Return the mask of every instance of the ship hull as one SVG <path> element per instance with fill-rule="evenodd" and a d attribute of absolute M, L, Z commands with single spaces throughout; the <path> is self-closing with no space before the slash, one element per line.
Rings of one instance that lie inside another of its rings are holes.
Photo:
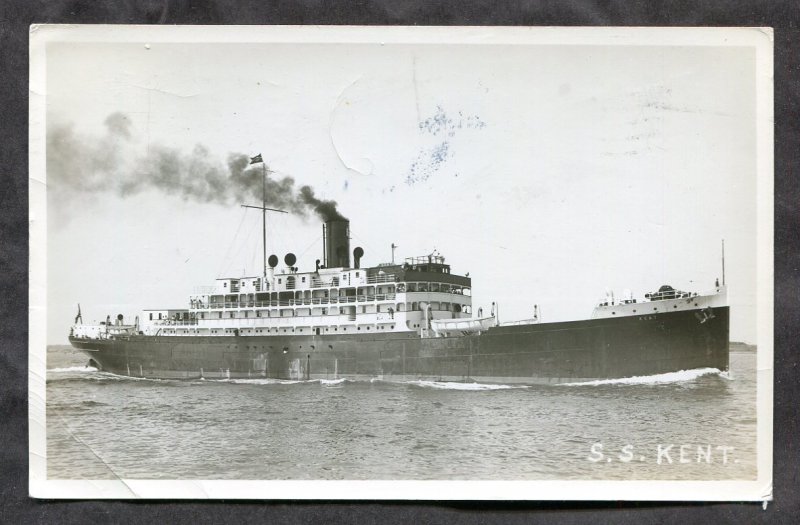
<path fill-rule="evenodd" d="M 493 327 L 479 334 L 456 337 L 421 338 L 417 333 L 388 333 L 336 335 L 214 336 L 133 336 L 106 340 L 70 338 L 71 344 L 88 355 L 94 366 L 111 373 L 146 378 L 191 379 L 265 378 L 299 380 L 348 378 L 360 380 L 376 378 L 391 381 L 421 380 L 535 384 L 573 382 L 650 375 L 700 368 L 729 369 L 729 307 L 718 308 L 603 319 Z"/>

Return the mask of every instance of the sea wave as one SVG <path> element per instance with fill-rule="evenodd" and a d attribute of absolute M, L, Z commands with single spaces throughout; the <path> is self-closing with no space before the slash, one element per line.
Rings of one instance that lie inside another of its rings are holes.
<path fill-rule="evenodd" d="M 351 380 L 343 378 L 337 379 L 286 380 L 286 379 L 260 378 L 233 378 L 231 379 L 209 380 L 201 379 L 204 381 L 219 383 L 227 383 L 249 385 L 283 385 L 306 384 L 319 384 L 325 386 L 333 386 L 340 385 L 346 382 L 351 382 Z"/>
<path fill-rule="evenodd" d="M 98 370 L 97 368 L 89 366 L 74 366 L 70 367 L 66 367 L 47 369 L 48 372 L 60 373 L 79 372 L 97 372 Z"/>
<path fill-rule="evenodd" d="M 514 386 L 498 384 L 466 383 L 456 382 L 449 382 L 429 381 L 418 380 L 406 382 L 409 384 L 426 388 L 442 389 L 447 390 L 477 391 L 490 390 L 500 390 L 524 388 L 528 388 L 528 385 L 518 385 Z"/>
<path fill-rule="evenodd" d="M 714 374 L 721 375 L 722 373 L 718 368 L 702 368 L 647 376 L 635 376 L 626 378 L 597 380 L 582 382 L 564 383 L 558 386 L 590 386 L 613 385 L 650 385 L 691 381 L 703 376 Z"/>
<path fill-rule="evenodd" d="M 332 380 L 324 379 L 320 379 L 319 382 L 322 385 L 327 386 L 331 386 L 340 385 L 348 381 L 348 380 L 344 378 L 339 378 L 341 379 L 330 379 Z"/>
<path fill-rule="evenodd" d="M 719 377 L 720 377 L 727 380 L 732 380 L 734 379 L 733 375 L 729 369 L 728 371 L 726 371 L 720 372 Z"/>
<path fill-rule="evenodd" d="M 62 383 L 87 381 L 96 382 L 156 382 L 165 383 L 173 380 L 150 378 L 126 376 L 97 370 L 92 368 L 84 369 L 80 366 L 78 370 L 58 369 L 51 369 L 47 372 L 62 372 L 64 373 L 49 374 L 47 378 L 47 383 Z"/>
<path fill-rule="evenodd" d="M 212 380 L 200 379 L 209 382 L 228 383 L 250 385 L 290 385 L 295 384 L 306 383 L 309 381 L 274 379 L 265 378 L 249 379 L 240 378 L 236 379 L 232 379 Z"/>

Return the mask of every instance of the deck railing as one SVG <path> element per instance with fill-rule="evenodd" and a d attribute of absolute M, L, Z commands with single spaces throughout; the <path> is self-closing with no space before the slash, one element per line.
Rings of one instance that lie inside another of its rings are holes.
<path fill-rule="evenodd" d="M 163 319 L 161 320 L 155 320 L 147 323 L 150 324 L 160 326 L 188 326 L 197 325 L 198 323 L 197 319 L 181 320 Z"/>
<path fill-rule="evenodd" d="M 396 293 L 389 293 L 385 294 L 363 295 L 336 297 L 308 298 L 303 298 L 284 300 L 256 301 L 224 302 L 204 304 L 193 304 L 191 309 L 224 309 L 257 308 L 299 306 L 306 306 L 362 302 L 383 301 L 392 301 L 396 299 Z"/>

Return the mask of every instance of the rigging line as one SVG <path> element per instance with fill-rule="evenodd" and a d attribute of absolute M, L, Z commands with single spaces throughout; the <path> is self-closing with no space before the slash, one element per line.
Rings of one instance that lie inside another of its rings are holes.
<path fill-rule="evenodd" d="M 273 253 L 278 253 L 280 249 L 289 246 L 288 251 L 292 251 L 291 244 L 292 244 L 291 240 L 287 242 L 284 232 L 288 231 L 287 226 L 288 219 L 289 214 L 273 214 L 271 225 L 269 216 L 268 219 L 268 232 L 271 231 L 268 235 L 275 241 L 272 244 L 274 249 Z"/>
<path fill-rule="evenodd" d="M 359 244 L 366 246 L 366 248 L 376 255 L 376 257 L 382 257 L 379 251 L 376 251 L 374 247 L 369 245 L 365 240 L 354 234 L 351 231 L 351 238 L 357 240 Z"/>
<path fill-rule="evenodd" d="M 241 218 L 235 234 L 229 245 L 223 258 L 220 263 L 217 273 L 217 279 L 222 275 L 222 270 L 227 269 L 228 259 L 230 252 L 232 248 L 235 243 L 243 224 L 246 214 L 246 208 L 243 208 Z"/>
<path fill-rule="evenodd" d="M 261 251 L 261 246 L 258 245 L 260 244 L 256 242 L 251 244 L 252 249 L 251 250 L 252 255 L 251 256 L 250 264 L 249 268 L 258 268 L 257 264 L 257 258 Z M 253 275 L 258 275 L 263 276 L 263 269 L 261 270 L 253 272 Z"/>
<path fill-rule="evenodd" d="M 254 220 L 251 225 L 250 229 L 245 236 L 242 243 L 239 246 L 239 248 L 234 255 L 237 262 L 245 259 L 246 255 L 243 253 L 246 247 L 252 243 L 249 242 L 252 237 L 257 223 Z M 234 263 L 234 261 L 230 261 L 228 269 L 230 265 Z M 238 271 L 235 266 L 234 270 Z"/>
<path fill-rule="evenodd" d="M 298 255 L 298 259 L 299 259 L 303 256 L 313 247 L 321 240 L 321 235 L 317 237 Z"/>

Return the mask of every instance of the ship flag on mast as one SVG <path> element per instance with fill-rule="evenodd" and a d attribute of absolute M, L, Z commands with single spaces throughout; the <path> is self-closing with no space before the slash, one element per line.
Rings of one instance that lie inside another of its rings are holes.
<path fill-rule="evenodd" d="M 261 163 L 262 165 L 263 178 L 262 193 L 262 205 L 260 206 L 242 205 L 242 207 L 260 209 L 262 212 L 262 233 L 263 277 L 266 281 L 267 275 L 266 235 L 266 211 L 273 211 L 283 213 L 289 213 L 286 211 L 266 207 L 267 196 L 266 181 L 268 172 L 271 172 L 263 161 L 262 154 L 258 153 L 256 156 L 250 157 L 250 165 Z"/>

